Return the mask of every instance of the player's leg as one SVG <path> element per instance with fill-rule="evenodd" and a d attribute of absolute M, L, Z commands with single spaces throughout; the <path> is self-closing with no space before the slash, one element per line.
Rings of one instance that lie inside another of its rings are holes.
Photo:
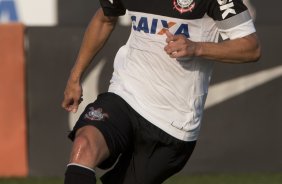
<path fill-rule="evenodd" d="M 129 149 L 120 156 L 118 161 L 114 167 L 106 173 L 100 178 L 103 184 L 123 184 L 125 178 L 131 162 L 133 151 L 132 149 Z"/>
<path fill-rule="evenodd" d="M 134 125 L 135 131 L 134 140 L 134 144 L 131 151 L 121 156 L 118 162 L 113 169 L 104 175 L 101 179 L 104 184 L 131 184 L 135 183 L 144 184 L 160 184 L 168 178 L 182 169 L 187 162 L 193 151 L 196 143 L 196 141 L 190 142 L 181 141 L 169 135 L 157 127 L 153 125 L 135 112 L 134 118 L 131 118 L 131 121 Z"/>
<path fill-rule="evenodd" d="M 186 142 L 168 145 L 161 142 L 157 143 L 155 148 L 152 154 L 148 160 L 146 166 L 144 166 L 144 171 L 140 170 L 140 176 L 146 176 L 144 181 L 146 181 L 143 183 L 150 184 L 160 184 L 173 175 L 181 171 L 189 159 L 194 149 L 196 142 L 194 141 L 192 142 Z M 136 164 L 140 164 L 143 162 L 141 157 L 137 155 L 135 158 L 136 162 L 140 162 Z"/>
<path fill-rule="evenodd" d="M 83 165 L 90 168 L 94 169 L 98 164 L 109 156 L 109 151 L 105 140 L 103 135 L 102 134 L 96 127 L 88 125 L 79 129 L 76 134 L 71 154 L 70 163 L 75 163 Z"/>
<path fill-rule="evenodd" d="M 139 142 L 139 143 L 135 149 L 125 178 L 123 184 L 137 183 L 144 184 L 160 184 L 162 183 L 171 176 L 177 173 L 184 167 L 191 155 L 194 149 L 196 142 L 187 142 L 176 140 L 167 140 L 164 136 L 163 139 L 158 141 L 151 139 L 151 140 L 146 138 L 146 141 Z"/>
<path fill-rule="evenodd" d="M 177 139 L 166 133 L 143 118 L 141 116 L 138 120 L 138 132 L 136 135 L 134 146 L 134 150 L 122 184 L 130 184 L 134 183 L 147 184 L 159 184 L 163 183 L 166 179 L 180 171 L 184 167 L 191 155 L 195 147 L 196 141 L 188 142 L 182 141 Z"/>
<path fill-rule="evenodd" d="M 96 180 L 94 168 L 109 156 L 109 151 L 105 140 L 102 134 L 96 127 L 92 126 L 85 126 L 77 130 L 71 154 L 70 162 L 68 165 L 65 177 L 65 184 L 95 184 Z"/>
<path fill-rule="evenodd" d="M 97 100 L 93 103 L 88 105 L 80 117 L 73 130 L 69 136 L 74 142 L 71 154 L 70 164 L 68 166 L 65 179 L 65 184 L 92 184 L 96 181 L 94 169 L 97 166 L 103 169 L 111 167 L 114 164 L 120 153 L 124 152 L 131 143 L 132 139 L 131 137 L 132 129 L 130 121 L 127 115 L 127 106 L 123 100 L 115 94 L 105 93 L 106 94 L 99 95 Z"/>

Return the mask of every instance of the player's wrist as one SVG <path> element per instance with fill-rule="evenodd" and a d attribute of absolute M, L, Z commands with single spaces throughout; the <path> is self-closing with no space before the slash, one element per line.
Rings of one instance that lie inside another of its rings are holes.
<path fill-rule="evenodd" d="M 202 55 L 203 49 L 203 44 L 200 42 L 196 42 L 195 45 L 195 49 L 194 56 L 199 57 L 203 56 Z"/>
<path fill-rule="evenodd" d="M 78 72 L 74 70 L 72 70 L 70 75 L 69 80 L 74 83 L 79 83 L 82 75 L 81 72 Z"/>

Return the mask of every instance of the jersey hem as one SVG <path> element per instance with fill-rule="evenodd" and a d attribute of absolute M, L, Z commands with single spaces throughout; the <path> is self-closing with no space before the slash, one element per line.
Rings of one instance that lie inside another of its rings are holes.
<path fill-rule="evenodd" d="M 199 134 L 199 130 L 193 130 L 193 133 L 190 133 L 186 131 L 178 129 L 170 124 L 165 122 L 161 122 L 158 120 L 147 114 L 146 111 L 141 108 L 137 105 L 134 105 L 137 103 L 132 99 L 128 98 L 128 95 L 127 95 L 123 93 L 119 90 L 112 86 L 111 85 L 108 91 L 109 92 L 113 93 L 119 96 L 124 100 L 138 113 L 144 118 L 154 125 L 156 126 L 173 137 L 183 141 L 196 141 L 198 138 Z"/>

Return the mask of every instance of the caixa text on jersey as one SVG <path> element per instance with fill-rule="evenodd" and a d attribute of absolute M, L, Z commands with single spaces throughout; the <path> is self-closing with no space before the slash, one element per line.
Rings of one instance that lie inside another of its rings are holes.
<path fill-rule="evenodd" d="M 131 15 L 132 25 L 133 23 L 132 27 L 134 31 L 145 32 L 143 33 L 153 34 L 164 35 L 166 30 L 168 30 L 172 33 L 176 35 L 181 34 L 185 35 L 188 39 L 190 37 L 189 33 L 188 24 L 180 23 L 181 24 L 171 21 L 169 21 L 161 19 L 153 18 L 149 19 L 146 17 L 138 17 L 133 15 L 132 17 Z"/>

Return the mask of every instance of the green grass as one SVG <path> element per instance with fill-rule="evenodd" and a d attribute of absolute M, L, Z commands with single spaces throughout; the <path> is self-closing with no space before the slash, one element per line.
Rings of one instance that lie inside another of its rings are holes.
<path fill-rule="evenodd" d="M 63 179 L 61 178 L 45 178 L 41 177 L 43 178 L 0 178 L 0 184 L 63 184 Z"/>
<path fill-rule="evenodd" d="M 166 181 L 164 184 L 282 184 L 282 173 L 263 173 L 259 174 L 258 173 L 254 174 L 199 174 L 179 175 L 175 176 Z M 63 179 L 61 178 L 25 178 L 27 179 L 19 178 L 0 178 L 0 184 L 63 184 Z"/>
<path fill-rule="evenodd" d="M 209 174 L 195 175 L 175 176 L 166 181 L 164 184 L 282 184 L 282 173 L 271 173 L 266 174 L 266 173 L 261 174 L 255 173 L 257 174 Z"/>

